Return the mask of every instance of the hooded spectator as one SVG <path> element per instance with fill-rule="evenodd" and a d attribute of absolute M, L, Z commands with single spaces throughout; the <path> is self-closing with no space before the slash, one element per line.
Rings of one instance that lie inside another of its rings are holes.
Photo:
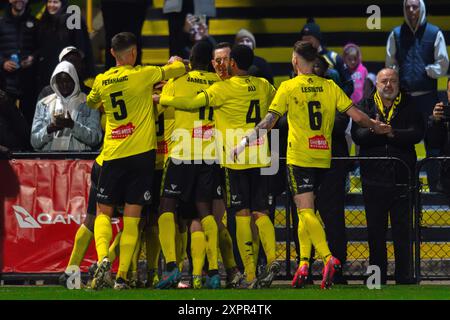
<path fill-rule="evenodd" d="M 80 91 L 78 76 L 74 66 L 66 60 L 57 65 L 52 75 L 50 83 L 52 88 L 55 93 L 48 96 L 38 102 L 32 128 L 31 141 L 32 146 L 37 150 L 42 151 L 82 151 L 93 150 L 100 145 L 102 137 L 102 132 L 100 124 L 100 115 L 98 111 L 90 108 L 86 105 L 86 95 Z"/>
<path fill-rule="evenodd" d="M 53 71 L 59 62 L 58 59 L 61 51 L 66 47 L 71 46 L 75 47 L 84 53 L 86 77 L 94 76 L 95 72 L 95 68 L 92 47 L 86 25 L 83 19 L 81 21 L 81 29 L 69 29 L 67 22 L 70 16 L 67 12 L 68 4 L 68 0 L 47 0 L 46 9 L 39 24 L 39 33 L 40 57 L 38 65 L 38 93 L 48 84 Z"/>
<path fill-rule="evenodd" d="M 270 65 L 264 58 L 254 55 L 253 65 L 248 69 L 249 75 L 265 78 L 272 84 L 274 83 L 272 71 Z M 235 44 L 241 44 L 245 45 L 249 47 L 254 51 L 256 47 L 256 41 L 254 36 L 251 32 L 246 29 L 240 29 L 235 37 Z"/>

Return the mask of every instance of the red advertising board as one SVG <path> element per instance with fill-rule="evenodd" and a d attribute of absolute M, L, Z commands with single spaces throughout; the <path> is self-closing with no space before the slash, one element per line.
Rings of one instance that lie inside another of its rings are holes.
<path fill-rule="evenodd" d="M 92 160 L 14 160 L 8 161 L 4 160 L 0 166 L 0 199 L 3 203 L 1 208 L 2 248 L 0 252 L 2 256 L 2 273 L 44 273 L 63 272 L 69 260 L 75 235 L 78 228 L 83 221 L 87 210 Z M 81 267 L 81 272 L 86 272 L 90 264 L 96 261 L 96 255 L 94 241 L 92 241 Z M 116 233 L 120 229 L 116 219 L 112 232 Z"/>

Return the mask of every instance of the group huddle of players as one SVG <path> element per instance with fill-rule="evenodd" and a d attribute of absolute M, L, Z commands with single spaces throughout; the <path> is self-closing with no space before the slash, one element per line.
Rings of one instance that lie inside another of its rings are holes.
<path fill-rule="evenodd" d="M 291 60 L 297 77 L 282 83 L 278 91 L 265 79 L 247 75 L 254 58 L 252 49 L 242 45 L 232 46 L 223 42 L 213 49 L 208 42 L 198 42 L 192 49 L 189 64 L 185 65 L 179 57 L 172 57 L 165 67 L 134 66 L 137 54 L 136 39 L 131 33 L 119 33 L 112 40 L 111 52 L 118 65 L 98 76 L 87 99 L 87 104 L 104 112 L 107 118 L 103 148 L 92 169 L 92 180 L 87 218 L 77 233 L 69 265 L 80 265 L 89 244 L 94 237 L 99 262 L 93 266 L 91 288 L 96 289 L 111 286 L 118 290 L 140 285 L 137 275 L 137 263 L 141 249 L 141 243 L 145 243 L 148 270 L 146 286 L 161 289 L 181 287 L 182 268 L 187 257 L 188 231 L 190 236 L 190 287 L 216 289 L 222 287 L 218 261 L 220 256 L 226 271 L 226 288 L 268 288 L 281 269 L 276 257 L 275 228 L 269 216 L 269 176 L 262 173 L 262 169 L 270 166 L 270 151 L 267 133 L 286 112 L 288 123 L 287 171 L 288 183 L 296 205 L 299 218 L 300 262 L 292 282 L 292 287 L 303 287 L 309 276 L 308 271 L 312 245 L 324 261 L 322 288 L 330 288 L 335 272 L 341 267 L 339 260 L 331 255 L 323 228 L 314 211 L 314 192 L 318 188 L 323 171 L 331 166 L 331 138 L 336 110 L 346 113 L 360 125 L 381 133 L 389 127 L 371 119 L 354 107 L 351 101 L 335 83 L 313 73 L 320 59 L 316 50 L 308 42 L 296 42 Z M 244 269 L 240 271 L 236 264 L 232 238 L 223 221 L 226 208 L 232 208 L 236 223 L 235 239 Z M 111 219 L 123 205 L 123 229 L 112 242 Z M 257 260 L 260 242 L 267 260 L 266 268 L 257 273 Z M 118 255 L 119 266 L 115 281 L 111 280 L 111 264 Z M 159 277 L 158 266 L 161 251 L 165 262 L 164 272 Z M 215 72 L 208 71 L 211 63 Z M 206 259 L 208 271 L 204 271 Z"/>

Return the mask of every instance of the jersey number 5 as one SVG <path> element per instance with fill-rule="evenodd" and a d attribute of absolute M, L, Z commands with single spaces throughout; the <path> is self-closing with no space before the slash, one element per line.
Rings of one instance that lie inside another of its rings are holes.
<path fill-rule="evenodd" d="M 113 114 L 115 119 L 118 120 L 122 120 L 127 118 L 127 113 L 125 101 L 122 99 L 116 99 L 124 94 L 121 92 L 116 92 L 111 94 L 110 95 L 111 101 L 113 109 L 119 107 L 120 111 L 118 112 L 114 112 Z"/>
<path fill-rule="evenodd" d="M 320 130 L 322 125 L 322 114 L 320 110 L 321 109 L 321 105 L 319 101 L 312 101 L 308 102 L 308 107 L 310 126 L 311 130 Z"/>

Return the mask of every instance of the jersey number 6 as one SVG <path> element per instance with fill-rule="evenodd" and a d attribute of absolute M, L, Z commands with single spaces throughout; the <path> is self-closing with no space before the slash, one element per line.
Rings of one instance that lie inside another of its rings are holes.
<path fill-rule="evenodd" d="M 125 101 L 122 99 L 116 99 L 124 94 L 121 92 L 116 92 L 110 94 L 111 101 L 113 109 L 119 107 L 120 111 L 118 112 L 114 112 L 113 114 L 115 119 L 118 120 L 122 120 L 127 118 L 127 113 Z"/>
<path fill-rule="evenodd" d="M 310 126 L 311 130 L 320 130 L 322 125 L 322 114 L 320 110 L 321 109 L 321 105 L 319 101 L 311 101 L 309 102 L 308 103 L 308 110 L 309 114 Z"/>

